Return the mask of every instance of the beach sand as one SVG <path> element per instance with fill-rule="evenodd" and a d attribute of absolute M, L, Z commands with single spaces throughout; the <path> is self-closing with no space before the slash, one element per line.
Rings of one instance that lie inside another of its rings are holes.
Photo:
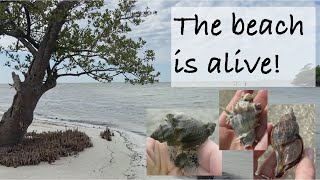
<path fill-rule="evenodd" d="M 91 139 L 94 147 L 86 149 L 75 156 L 69 157 L 64 157 L 51 164 L 43 162 L 35 166 L 24 166 L 16 168 L 10 167 L 0 166 L 0 179 L 79 179 L 110 179 L 108 178 L 117 179 L 140 179 L 145 178 L 146 172 L 145 161 L 145 139 L 144 137 L 117 130 L 113 130 L 114 134 L 112 141 L 107 141 L 99 136 L 100 132 L 106 128 L 104 127 L 95 127 L 87 125 L 75 124 L 59 124 L 39 122 L 34 122 L 27 131 L 38 131 L 36 132 L 61 130 L 77 128 L 81 131 L 84 131 Z M 140 145 L 144 147 L 136 147 Z"/>

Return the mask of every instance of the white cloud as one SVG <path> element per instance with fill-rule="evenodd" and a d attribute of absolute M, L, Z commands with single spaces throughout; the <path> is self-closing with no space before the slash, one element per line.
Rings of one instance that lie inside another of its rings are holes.
<path fill-rule="evenodd" d="M 138 1 L 137 6 L 138 9 L 142 9 L 147 6 L 152 10 L 156 10 L 159 14 L 147 17 L 145 22 L 139 26 L 134 28 L 132 33 L 130 35 L 133 37 L 143 37 L 147 42 L 147 47 L 155 50 L 157 57 L 156 63 L 169 63 L 170 61 L 169 56 L 170 58 L 170 35 L 171 7 L 177 6 L 180 7 L 209 7 L 213 6 L 216 7 L 220 7 L 253 6 L 313 6 L 316 4 L 312 1 L 280 1 L 277 0 L 273 1 L 256 1 L 238 0 L 232 1 L 220 0 L 216 1 L 204 0 L 197 1 L 161 0 L 155 0 L 151 1 L 144 0 L 142 1 Z"/>
<path fill-rule="evenodd" d="M 16 39 L 12 37 L 8 36 L 0 36 L 0 42 L 1 46 L 6 47 L 9 45 L 10 45 L 14 42 L 16 42 Z"/>
<path fill-rule="evenodd" d="M 170 64 L 170 35 L 171 7 L 176 6 L 219 6 L 223 7 L 234 6 L 314 6 L 315 4 L 319 5 L 319 2 L 309 1 L 310 0 L 300 1 L 291 1 L 287 0 L 283 1 L 276 0 L 272 1 L 261 1 L 233 0 L 235 1 L 227 0 L 218 0 L 214 1 L 208 0 L 197 0 L 199 1 L 185 0 L 138 0 L 136 8 L 139 10 L 143 10 L 147 5 L 151 10 L 155 10 L 158 12 L 157 15 L 153 15 L 146 18 L 146 21 L 139 26 L 133 28 L 133 32 L 129 34 L 132 37 L 143 37 L 147 41 L 146 48 L 149 49 L 154 49 L 156 53 L 156 59 L 155 63 L 160 64 L 166 63 Z M 117 5 L 118 0 L 106 0 L 106 8 L 110 9 L 114 9 Z M 0 39 L 0 45 L 7 45 L 12 43 L 14 39 L 9 37 L 5 37 Z"/>

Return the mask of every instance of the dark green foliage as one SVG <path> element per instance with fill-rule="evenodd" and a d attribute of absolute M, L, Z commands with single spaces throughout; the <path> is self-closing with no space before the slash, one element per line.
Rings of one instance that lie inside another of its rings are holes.
<path fill-rule="evenodd" d="M 145 17 L 157 13 L 151 11 L 147 8 L 143 10 L 135 10 L 136 0 L 120 0 L 117 7 L 108 7 L 111 2 L 100 0 L 98 1 L 79 1 L 72 9 L 67 17 L 61 30 L 56 44 L 51 45 L 55 47 L 50 59 L 44 80 L 54 77 L 56 79 L 63 76 L 76 76 L 87 75 L 98 81 L 105 82 L 111 82 L 115 76 L 122 75 L 127 82 L 144 84 L 157 82 L 156 78 L 159 76 L 159 72 L 155 72 L 151 62 L 155 60 L 155 55 L 153 50 L 144 49 L 146 42 L 141 37 L 132 39 L 128 35 L 134 26 L 138 26 L 143 22 Z M 16 39 L 14 43 L 8 46 L 0 46 L 0 52 L 6 55 L 10 60 L 6 62 L 6 66 L 10 67 L 17 71 L 27 73 L 31 65 L 41 46 L 42 40 L 50 24 L 62 18 L 57 15 L 53 16 L 52 10 L 60 3 L 56 0 L 50 1 L 34 1 L 0 2 L 0 35 L 10 36 Z"/>
<path fill-rule="evenodd" d="M 320 66 L 319 64 L 316 68 L 316 86 L 320 86 Z"/>
<path fill-rule="evenodd" d="M 29 165 L 36 165 L 43 161 L 51 163 L 60 158 L 77 154 L 78 152 L 82 151 L 86 148 L 93 146 L 91 141 L 89 137 L 83 132 L 76 130 L 68 130 L 64 131 L 48 132 L 38 133 L 34 132 L 28 133 L 21 143 L 12 147 L 0 147 L 0 164 L 10 167 L 11 166 L 15 167 Z"/>

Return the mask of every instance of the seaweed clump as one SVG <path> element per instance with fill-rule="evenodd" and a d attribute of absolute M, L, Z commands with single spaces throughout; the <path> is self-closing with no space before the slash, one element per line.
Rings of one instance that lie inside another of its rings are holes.
<path fill-rule="evenodd" d="M 112 136 L 114 136 L 114 133 L 110 130 L 111 129 L 107 127 L 106 130 L 105 130 L 100 133 L 100 137 L 107 140 L 108 141 L 112 141 Z"/>
<path fill-rule="evenodd" d="M 61 157 L 65 157 L 75 155 L 82 151 L 86 148 L 93 147 L 92 143 L 90 139 L 86 134 L 75 129 L 76 130 L 72 130 L 49 132 L 36 133 L 35 131 L 27 133 L 25 137 L 20 144 L 8 147 L 0 147 L 0 164 L 9 167 L 15 167 L 29 165 L 37 165 L 41 162 L 45 162 L 52 163 L 57 160 Z"/>

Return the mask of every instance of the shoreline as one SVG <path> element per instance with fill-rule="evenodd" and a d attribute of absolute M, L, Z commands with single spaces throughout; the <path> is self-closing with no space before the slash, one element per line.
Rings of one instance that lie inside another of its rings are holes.
<path fill-rule="evenodd" d="M 112 139 L 112 141 L 108 141 L 100 137 L 100 132 L 106 128 L 104 127 L 94 125 L 90 127 L 83 124 L 69 123 L 60 124 L 48 123 L 35 120 L 28 129 L 28 133 L 34 130 L 38 132 L 47 131 L 53 131 L 78 128 L 80 131 L 84 131 L 91 139 L 93 147 L 86 149 L 75 156 L 63 157 L 51 164 L 42 161 L 39 165 L 31 166 L 21 166 L 16 168 L 10 167 L 0 166 L 0 170 L 1 178 L 8 179 L 39 179 L 37 178 L 46 179 L 80 179 L 84 178 L 91 179 L 111 178 L 122 179 L 140 179 L 145 178 L 146 172 L 145 142 L 145 138 L 136 134 L 111 128 L 115 135 Z"/>
<path fill-rule="evenodd" d="M 127 132 L 130 134 L 138 135 L 144 137 L 148 136 L 147 135 L 146 132 L 141 131 L 131 131 L 128 129 L 120 129 L 118 125 L 110 124 L 109 124 L 105 122 L 99 122 L 93 121 L 95 122 L 88 121 L 74 120 L 68 119 L 64 119 L 48 117 L 42 117 L 42 115 L 35 112 L 34 115 L 34 119 L 32 123 L 32 124 L 38 122 L 36 123 L 41 123 L 46 124 L 59 126 L 66 125 L 86 127 L 91 127 L 100 129 L 101 128 L 109 127 L 113 129 L 112 130 Z M 0 121 L 2 116 L 5 112 L 4 110 L 0 110 Z M 10 107 L 10 105 L 7 106 Z"/>

